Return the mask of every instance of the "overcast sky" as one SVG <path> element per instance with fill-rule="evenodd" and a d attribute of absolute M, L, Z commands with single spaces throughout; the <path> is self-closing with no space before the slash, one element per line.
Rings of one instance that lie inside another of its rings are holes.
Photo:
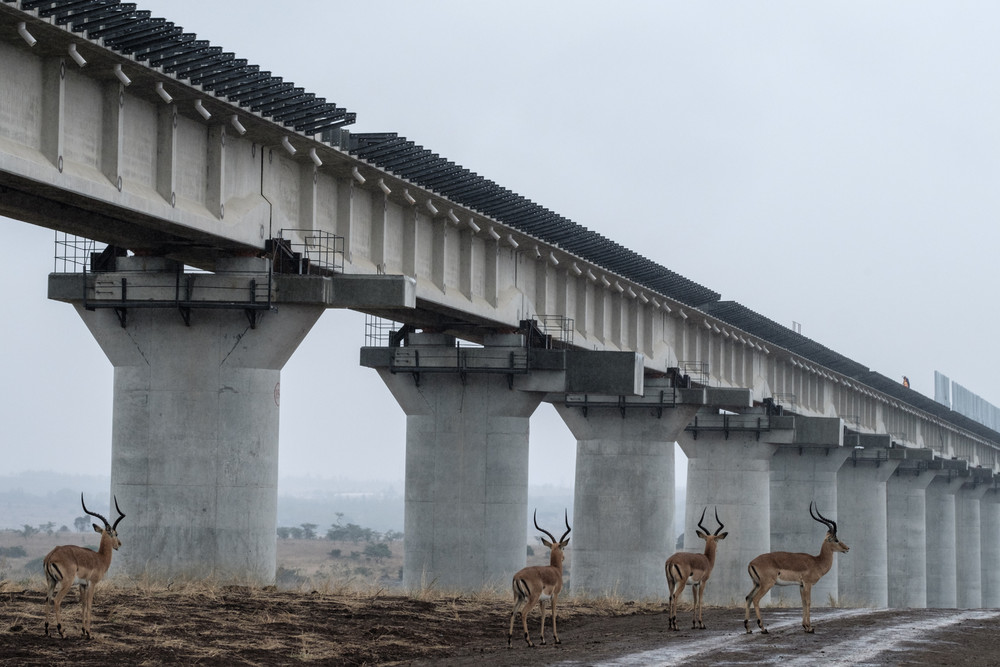
<path fill-rule="evenodd" d="M 997 405 L 1000 400 L 994 378 L 1000 187 L 1000 62 L 996 50 L 1000 6 L 987 2 L 589 2 L 368 2 L 221 0 L 136 0 L 138 6 L 357 114 L 353 132 L 395 132 L 784 325 L 800 322 L 803 334 L 896 380 L 908 375 L 913 388 L 931 397 L 936 369 Z M 110 471 L 112 368 L 70 305 L 46 300 L 46 279 L 53 266 L 53 232 L 0 218 L 8 249 L 0 268 L 7 306 L 0 348 L 6 386 L 0 406 L 7 471 L 37 469 L 104 474 Z M 363 317 L 341 310 L 327 312 L 282 372 L 280 475 L 317 474 L 395 480 L 403 477 L 405 419 L 375 372 L 358 366 L 358 348 L 364 344 Z M 532 419 L 530 482 L 572 484 L 575 443 L 550 406 L 543 405 Z"/>

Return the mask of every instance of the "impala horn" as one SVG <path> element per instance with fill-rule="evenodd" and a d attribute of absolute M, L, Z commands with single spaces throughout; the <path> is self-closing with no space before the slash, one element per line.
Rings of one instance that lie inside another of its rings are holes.
<path fill-rule="evenodd" d="M 815 504 L 814 500 L 810 505 L 810 514 L 814 520 L 825 524 L 833 535 L 837 535 L 837 523 L 826 518 L 821 515 L 817 506 L 814 515 L 813 508 Z"/>

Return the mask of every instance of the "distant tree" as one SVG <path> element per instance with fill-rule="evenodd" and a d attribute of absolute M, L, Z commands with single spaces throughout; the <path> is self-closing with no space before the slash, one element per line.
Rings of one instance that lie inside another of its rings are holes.
<path fill-rule="evenodd" d="M 22 537 L 27 538 L 32 536 L 38 533 L 38 529 L 34 527 L 24 523 L 21 531 L 18 531 Z"/>
<path fill-rule="evenodd" d="M 534 550 L 532 546 L 531 545 L 527 545 L 527 556 L 529 557 L 534 556 Z"/>
<path fill-rule="evenodd" d="M 69 532 L 70 529 L 65 525 L 61 525 L 59 529 L 58 530 L 59 533 Z"/>
<path fill-rule="evenodd" d="M 317 524 L 309 523 L 302 523 L 301 526 L 304 539 L 316 539 L 316 529 L 318 526 Z"/>
<path fill-rule="evenodd" d="M 383 542 L 378 543 L 371 543 L 366 546 L 364 552 L 365 556 L 374 559 L 377 563 L 381 563 L 385 558 L 391 558 L 392 554 L 389 545 Z"/>
<path fill-rule="evenodd" d="M 277 527 L 277 534 L 280 539 L 288 539 L 290 535 L 290 529 L 287 527 Z"/>
<path fill-rule="evenodd" d="M 86 532 L 91 521 L 88 516 L 79 516 L 74 521 L 74 526 L 77 532 Z"/>
<path fill-rule="evenodd" d="M 404 533 L 400 531 L 390 530 L 384 534 L 384 539 L 388 542 L 392 542 L 400 540 L 404 537 Z"/>
<path fill-rule="evenodd" d="M 374 533 L 371 528 L 364 528 L 356 524 L 349 523 L 345 526 L 334 524 L 327 532 L 327 539 L 335 541 L 350 541 L 356 544 L 361 541 L 371 541 Z"/>
<path fill-rule="evenodd" d="M 289 529 L 290 537 L 293 539 L 302 539 L 303 535 L 303 530 L 299 527 L 290 527 Z"/>
<path fill-rule="evenodd" d="M 44 532 L 48 535 L 52 535 L 54 532 L 55 523 L 50 521 L 44 524 L 39 524 L 39 531 Z"/>

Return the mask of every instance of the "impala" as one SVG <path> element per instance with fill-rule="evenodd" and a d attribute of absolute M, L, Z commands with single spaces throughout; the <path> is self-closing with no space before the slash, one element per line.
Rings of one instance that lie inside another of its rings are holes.
<path fill-rule="evenodd" d="M 828 529 L 818 556 L 805 553 L 774 552 L 759 555 L 748 564 L 748 572 L 754 584 L 753 588 L 746 597 L 745 614 L 745 629 L 748 634 L 752 633 L 750 626 L 750 603 L 754 605 L 758 625 L 762 633 L 768 632 L 762 623 L 759 604 L 762 597 L 775 585 L 799 585 L 803 608 L 802 626 L 808 634 L 815 632 L 810 621 L 811 587 L 832 568 L 833 552 L 849 552 L 849 547 L 837 538 L 837 523 L 822 516 L 817 507 L 814 515 L 813 510 L 814 502 L 809 509 L 813 519 L 826 525 Z"/>
<path fill-rule="evenodd" d="M 511 613 L 508 635 L 508 649 L 511 645 L 515 615 L 520 611 L 522 617 L 524 637 L 529 646 L 535 646 L 530 640 L 526 618 L 537 602 L 541 613 L 541 644 L 545 645 L 545 606 L 540 596 L 547 594 L 550 598 L 554 643 L 559 644 L 556 620 L 556 610 L 557 598 L 563 584 L 563 571 L 564 549 L 569 543 L 568 535 L 571 531 L 568 521 L 568 511 L 565 517 L 566 531 L 558 540 L 550 533 L 537 524 L 537 509 L 534 516 L 534 526 L 548 537 L 550 541 L 542 538 L 542 543 L 550 549 L 550 564 L 546 566 L 531 566 L 521 569 L 513 576 L 512 585 L 514 597 L 514 607 Z"/>
<path fill-rule="evenodd" d="M 692 622 L 692 629 L 705 629 L 702 617 L 702 605 L 706 585 L 715 563 L 717 542 L 726 538 L 728 532 L 721 532 L 724 526 L 719 519 L 716 507 L 715 517 L 719 527 L 712 535 L 702 524 L 707 510 L 706 506 L 699 520 L 696 535 L 705 541 L 705 549 L 703 554 L 684 552 L 678 552 L 669 557 L 664 565 L 670 595 L 669 599 L 670 613 L 668 628 L 672 630 L 679 630 L 677 623 L 677 605 L 686 584 L 691 581 L 694 601 L 694 614 Z"/>
<path fill-rule="evenodd" d="M 115 508 L 120 515 L 112 526 L 103 515 L 87 510 L 81 493 L 81 503 L 86 514 L 101 519 L 104 528 L 92 523 L 95 532 L 101 535 L 98 551 L 72 545 L 57 546 L 44 558 L 44 570 L 48 589 L 45 603 L 46 607 L 45 634 L 49 635 L 50 600 L 55 612 L 56 629 L 61 638 L 65 636 L 60 621 L 60 604 L 74 583 L 79 583 L 82 612 L 82 637 L 90 639 L 90 629 L 91 609 L 95 586 L 105 575 L 110 565 L 112 557 L 112 550 L 117 550 L 121 544 L 115 528 L 125 516 L 121 511 L 115 498 Z M 59 592 L 53 597 L 56 585 L 61 582 Z"/>

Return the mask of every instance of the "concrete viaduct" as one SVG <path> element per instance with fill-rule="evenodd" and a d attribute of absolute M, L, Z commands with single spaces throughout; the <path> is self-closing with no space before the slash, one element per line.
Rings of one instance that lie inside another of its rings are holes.
<path fill-rule="evenodd" d="M 155 577 L 216 575 L 268 582 L 274 578 L 278 423 L 277 389 L 281 368 L 325 308 L 350 308 L 396 323 L 384 343 L 362 348 L 359 361 L 380 374 L 407 417 L 404 582 L 459 590 L 502 584 L 524 563 L 530 415 L 544 401 L 552 403 L 578 441 L 570 581 L 576 592 L 644 597 L 665 596 L 663 561 L 673 551 L 674 441 L 688 456 L 686 543 L 699 547 L 692 530 L 702 507 L 716 507 L 729 531 L 707 594 L 712 603 L 740 602 L 749 587 L 745 563 L 769 549 L 817 552 L 824 530 L 807 515 L 810 500 L 840 525 L 840 537 L 851 546 L 813 594 L 818 605 L 832 595 L 845 605 L 1000 607 L 1000 495 L 997 488 L 999 434 L 626 248 L 394 134 L 350 134 L 354 115 L 164 21 L 115 0 L 1 0 L 0 5 L 0 214 L 57 230 L 63 263 L 49 278 L 49 297 L 73 304 L 115 368 L 111 491 L 128 510 L 122 566 Z"/>

